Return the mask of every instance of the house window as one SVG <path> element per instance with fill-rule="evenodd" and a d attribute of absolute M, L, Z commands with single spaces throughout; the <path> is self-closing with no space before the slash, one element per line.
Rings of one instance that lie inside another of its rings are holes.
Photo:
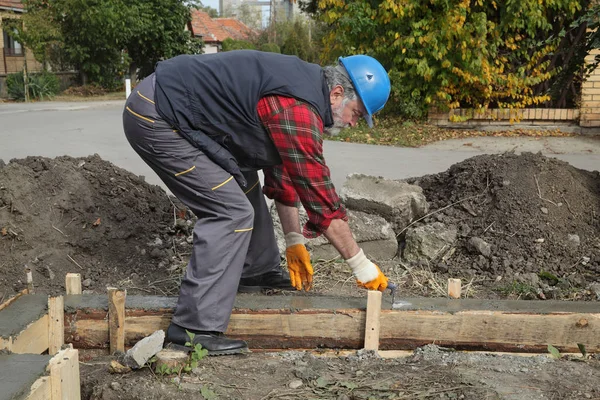
<path fill-rule="evenodd" d="M 8 34 L 6 30 L 3 30 L 4 50 L 4 54 L 7 56 L 23 56 L 23 49 L 20 43 L 16 41 Z"/>

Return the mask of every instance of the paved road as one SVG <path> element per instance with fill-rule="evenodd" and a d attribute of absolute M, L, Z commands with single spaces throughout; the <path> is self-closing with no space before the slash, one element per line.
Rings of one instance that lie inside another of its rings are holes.
<path fill-rule="evenodd" d="M 130 147 L 123 134 L 121 120 L 123 101 L 71 103 L 50 102 L 29 104 L 14 104 L 0 103 L 0 159 L 6 161 L 31 155 L 54 157 L 62 155 L 85 156 L 97 153 L 103 158 L 138 175 L 145 175 L 147 182 L 163 185 L 152 171 L 143 163 Z M 600 139 L 587 137 L 574 138 L 473 138 L 440 142 L 419 149 L 386 147 L 325 141 L 325 155 L 336 187 L 341 188 L 347 174 L 355 172 L 398 179 L 440 172 L 455 163 L 478 154 L 512 151 L 541 151 L 545 154 L 562 159 L 577 167 L 590 170 L 600 170 Z"/>

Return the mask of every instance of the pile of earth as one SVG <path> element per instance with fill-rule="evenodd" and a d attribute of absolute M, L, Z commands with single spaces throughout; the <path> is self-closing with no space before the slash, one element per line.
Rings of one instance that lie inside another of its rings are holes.
<path fill-rule="evenodd" d="M 69 272 L 81 273 L 85 290 L 103 294 L 107 286 L 125 287 L 132 294 L 177 295 L 181 276 L 190 255 L 194 217 L 184 206 L 158 186 L 148 184 L 143 179 L 94 155 L 86 158 L 58 157 L 53 159 L 38 157 L 11 160 L 6 166 L 0 162 L 0 259 L 0 301 L 25 287 L 26 267 L 33 271 L 34 283 L 40 293 L 64 292 L 64 275 Z M 405 240 L 416 230 L 428 226 L 435 230 L 441 226 L 454 231 L 452 242 L 437 256 L 422 262 L 422 267 L 438 275 L 471 280 L 490 289 L 517 283 L 532 290 L 533 297 L 565 297 L 573 288 L 585 290 L 593 298 L 600 295 L 600 173 L 579 170 L 564 162 L 537 154 L 508 154 L 475 157 L 454 165 L 443 173 L 408 179 L 409 183 L 420 186 L 429 205 L 429 216 L 417 221 L 398 235 L 401 260 L 394 259 L 381 266 L 390 273 L 401 272 L 406 260 Z M 353 286 L 343 262 L 323 267 L 316 266 L 315 278 L 327 284 L 316 292 L 343 295 L 364 295 Z"/>
<path fill-rule="evenodd" d="M 7 165 L 0 165 L 0 250 L 2 257 L 0 264 L 0 300 L 26 287 L 26 268 L 32 269 L 34 285 L 41 292 L 64 292 L 64 277 L 67 272 L 81 273 L 84 290 L 104 291 L 106 286 L 119 285 L 155 293 L 176 294 L 181 267 L 185 265 L 190 246 L 188 237 L 192 224 L 185 208 L 167 195 L 160 187 L 148 184 L 143 179 L 94 155 L 86 158 L 58 157 L 54 159 L 35 157 L 11 160 Z"/>
<path fill-rule="evenodd" d="M 434 271 L 456 277 L 483 277 L 489 281 L 520 282 L 535 288 L 543 287 L 552 289 L 587 288 L 600 282 L 600 173 L 578 169 L 562 161 L 539 154 L 526 153 L 522 154 L 506 153 L 506 154 L 477 156 L 456 164 L 442 173 L 407 180 L 421 187 L 430 206 L 430 216 L 414 225 L 426 224 L 450 227 L 456 231 L 456 240 L 450 251 L 428 264 Z M 545 297 L 544 292 L 537 292 L 540 297 Z"/>

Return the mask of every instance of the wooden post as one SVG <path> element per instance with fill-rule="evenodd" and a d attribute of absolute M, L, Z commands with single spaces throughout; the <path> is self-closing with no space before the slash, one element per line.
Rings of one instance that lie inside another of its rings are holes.
<path fill-rule="evenodd" d="M 66 293 L 68 295 L 77 295 L 82 294 L 81 274 L 76 273 L 66 273 L 65 283 Z"/>
<path fill-rule="evenodd" d="M 63 350 L 51 359 L 48 366 L 50 373 L 50 381 L 51 385 L 50 392 L 50 400 L 78 400 L 81 398 L 80 391 L 80 377 L 79 368 L 78 351 L 72 348 L 72 344 L 71 347 Z"/>
<path fill-rule="evenodd" d="M 126 291 L 115 288 L 108 288 L 109 318 L 110 353 L 112 354 L 117 351 L 124 352 L 125 346 L 124 347 L 125 339 L 125 311 Z"/>
<path fill-rule="evenodd" d="M 33 278 L 31 269 L 28 267 L 26 267 L 26 278 L 28 294 L 32 294 L 34 293 Z"/>
<path fill-rule="evenodd" d="M 48 338 L 49 354 L 54 355 L 60 351 L 64 342 L 64 300 L 62 296 L 58 296 L 56 297 L 49 297 L 48 302 L 48 322 L 49 326 L 48 333 Z"/>
<path fill-rule="evenodd" d="M 368 294 L 367 303 L 364 346 L 365 350 L 372 350 L 377 351 L 379 346 L 380 320 L 382 297 L 382 292 L 369 290 Z"/>
<path fill-rule="evenodd" d="M 448 278 L 448 296 L 451 298 L 457 299 L 461 298 L 461 280 L 459 279 L 454 279 L 450 278 L 449 280 Z"/>

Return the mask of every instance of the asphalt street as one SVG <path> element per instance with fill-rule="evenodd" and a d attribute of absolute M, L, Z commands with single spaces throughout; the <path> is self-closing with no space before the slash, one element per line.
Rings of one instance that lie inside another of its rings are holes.
<path fill-rule="evenodd" d="M 54 157 L 64 155 L 77 157 L 98 154 L 104 159 L 136 174 L 145 176 L 148 182 L 163 186 L 157 176 L 143 162 L 130 147 L 123 134 L 121 117 L 124 101 L 76 102 L 71 103 L 43 102 L 30 104 L 16 103 L 0 103 L 0 158 L 7 162 L 11 159 L 32 156 Z M 400 148 L 326 141 L 324 146 L 326 161 L 331 170 L 333 182 L 340 189 L 349 173 L 360 173 L 394 179 L 401 179 L 444 171 L 453 164 L 478 154 L 528 151 L 539 152 L 564 160 L 579 168 L 598 171 L 600 163 L 600 139 L 589 137 L 561 138 L 511 138 L 487 137 L 452 140 L 436 143 L 420 148 Z"/>

